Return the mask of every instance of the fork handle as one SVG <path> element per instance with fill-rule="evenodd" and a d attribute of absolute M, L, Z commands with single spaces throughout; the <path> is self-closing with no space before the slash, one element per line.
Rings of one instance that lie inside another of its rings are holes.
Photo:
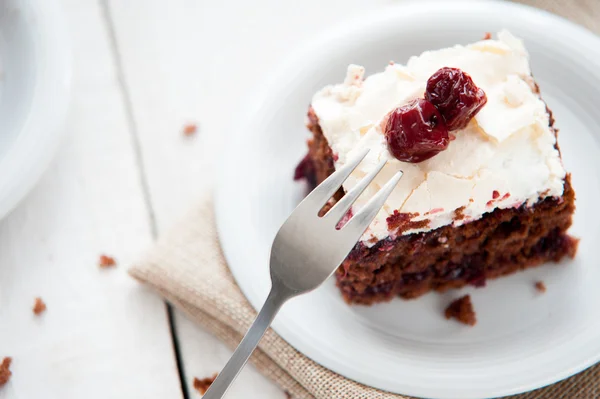
<path fill-rule="evenodd" d="M 243 367 L 246 363 L 275 317 L 282 305 L 290 298 L 286 293 L 278 289 L 278 285 L 274 284 L 264 304 L 250 328 L 225 366 L 211 385 L 203 397 L 203 399 L 219 399 L 223 397 Z"/>

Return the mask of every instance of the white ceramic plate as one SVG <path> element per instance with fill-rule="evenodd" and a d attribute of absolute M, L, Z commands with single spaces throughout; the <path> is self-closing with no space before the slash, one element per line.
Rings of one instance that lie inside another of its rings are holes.
<path fill-rule="evenodd" d="M 6 215 L 24 196 L 33 186 L 48 164 L 59 142 L 68 102 L 70 75 L 70 50 L 65 32 L 65 23 L 56 1 L 40 0 L 5 0 L 0 2 L 0 218 Z"/>
<path fill-rule="evenodd" d="M 304 187 L 291 181 L 294 167 L 306 151 L 304 117 L 313 92 L 326 84 L 342 81 L 347 63 L 365 64 L 368 73 L 381 70 L 390 59 L 404 63 L 410 56 L 427 50 L 476 41 L 487 31 L 496 32 L 505 27 L 526 41 L 535 75 L 543 95 L 555 113 L 566 167 L 572 172 L 578 207 L 572 234 L 583 237 L 576 260 L 559 265 L 550 265 L 489 283 L 486 288 L 427 295 L 415 301 L 398 300 L 372 307 L 346 306 L 331 280 L 314 292 L 287 303 L 274 323 L 275 330 L 294 347 L 320 364 L 356 381 L 392 392 L 432 398 L 480 398 L 507 395 L 537 388 L 567 377 L 600 360 L 600 288 L 600 271 L 596 252 L 600 237 L 600 212 L 596 209 L 600 191 L 600 39 L 583 29 L 550 14 L 506 2 L 443 2 L 435 3 L 413 3 L 379 11 L 343 25 L 296 52 L 260 90 L 252 93 L 251 105 L 233 133 L 218 184 L 216 215 L 224 251 L 236 280 L 252 305 L 260 308 L 269 288 L 268 262 L 271 242 L 279 227 L 303 195 Z M 470 292 L 478 315 L 478 324 L 472 329 L 444 319 L 443 310 L 452 298 Z M 536 293 L 533 283 L 543 279 L 549 290 L 543 295 Z"/>

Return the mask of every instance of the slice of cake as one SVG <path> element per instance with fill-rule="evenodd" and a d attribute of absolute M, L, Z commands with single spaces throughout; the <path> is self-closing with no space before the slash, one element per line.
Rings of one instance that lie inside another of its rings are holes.
<path fill-rule="evenodd" d="M 353 206 L 360 208 L 398 170 L 405 172 L 402 179 L 376 218 L 336 273 L 338 285 L 347 301 L 367 304 L 396 297 L 413 298 L 432 290 L 441 291 L 466 285 L 484 286 L 487 280 L 576 254 L 577 241 L 566 234 L 574 211 L 574 193 L 561 159 L 551 113 L 547 108 L 532 77 L 526 51 L 521 41 L 503 30 L 496 40 L 484 40 L 468 45 L 427 52 L 409 59 L 406 65 L 390 63 L 383 72 L 364 78 L 364 68 L 352 64 L 343 83 L 326 87 L 314 95 L 308 115 L 308 127 L 314 136 L 308 141 L 309 153 L 296 170 L 296 177 L 304 177 L 317 185 L 359 151 L 369 147 L 369 154 L 329 203 L 334 204 L 383 158 L 389 161 L 384 169 Z"/>

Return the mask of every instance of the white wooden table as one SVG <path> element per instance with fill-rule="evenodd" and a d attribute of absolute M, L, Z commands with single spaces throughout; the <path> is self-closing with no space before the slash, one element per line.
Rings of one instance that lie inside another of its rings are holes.
<path fill-rule="evenodd" d="M 221 369 L 231 352 L 221 343 L 175 311 L 170 316 L 163 301 L 127 276 L 126 267 L 210 186 L 213 161 L 227 135 L 226 126 L 236 115 L 242 97 L 270 73 L 272 67 L 300 43 L 342 19 L 393 2 L 389 0 L 316 0 L 290 1 L 273 0 L 233 1 L 179 0 L 62 0 L 71 35 L 74 55 L 73 95 L 67 134 L 55 159 L 35 189 L 9 216 L 0 222 L 0 357 L 13 356 L 13 379 L 0 390 L 0 399 L 75 398 L 171 399 L 200 397 L 191 385 L 194 376 L 203 378 Z M 284 399 L 284 393 L 249 366 L 241 375 L 228 398 Z M 119 261 L 116 270 L 100 270 L 96 264 L 101 253 L 112 255 Z M 41 296 L 49 308 L 40 318 L 31 312 L 35 296 Z M 182 137 L 182 125 L 192 122 L 200 127 L 195 137 Z"/>

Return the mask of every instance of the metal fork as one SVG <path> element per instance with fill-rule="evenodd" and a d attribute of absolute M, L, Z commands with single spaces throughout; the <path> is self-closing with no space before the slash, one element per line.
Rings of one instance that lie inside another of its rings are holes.
<path fill-rule="evenodd" d="M 337 224 L 347 212 L 355 201 L 386 164 L 383 160 L 322 217 L 318 216 L 319 211 L 334 194 L 367 154 L 366 150 L 330 176 L 310 193 L 296 208 L 281 227 L 272 244 L 270 260 L 271 290 L 260 312 L 228 362 L 205 394 L 203 399 L 217 399 L 222 398 L 245 364 L 284 303 L 294 297 L 312 291 L 323 283 L 337 269 L 372 221 L 402 176 L 402 172 L 398 172 L 380 189 L 378 193 L 341 228 L 336 228 Z"/>

